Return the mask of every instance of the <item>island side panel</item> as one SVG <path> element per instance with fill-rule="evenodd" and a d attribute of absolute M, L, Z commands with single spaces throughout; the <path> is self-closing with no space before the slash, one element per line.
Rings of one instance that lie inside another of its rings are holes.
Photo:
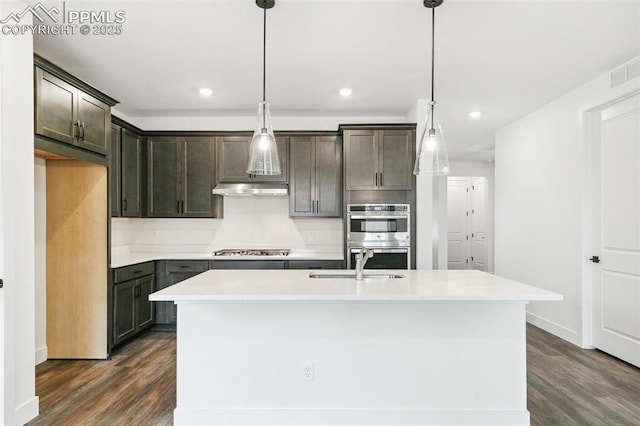
<path fill-rule="evenodd" d="M 176 424 L 204 423 L 227 424 L 379 424 L 384 420 L 390 424 L 431 423 L 464 424 L 529 424 L 529 414 L 526 408 L 526 340 L 524 303 L 471 302 L 459 303 L 395 302 L 234 302 L 200 303 L 178 303 L 177 406 L 174 419 Z M 313 381 L 303 381 L 303 363 L 313 363 Z"/>

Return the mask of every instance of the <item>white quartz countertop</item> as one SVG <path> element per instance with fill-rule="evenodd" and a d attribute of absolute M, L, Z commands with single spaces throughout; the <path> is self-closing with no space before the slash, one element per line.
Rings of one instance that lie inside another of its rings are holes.
<path fill-rule="evenodd" d="M 215 256 L 213 251 L 205 253 L 191 253 L 177 252 L 155 253 L 144 253 L 140 252 L 112 255 L 111 262 L 111 268 L 117 268 L 150 261 L 159 260 L 263 260 L 344 260 L 343 253 L 329 252 L 321 252 L 309 250 L 294 250 L 287 256 Z"/>
<path fill-rule="evenodd" d="M 359 282 L 352 278 L 309 278 L 310 273 L 333 274 L 353 273 L 355 271 L 331 270 L 318 271 L 300 270 L 210 270 L 152 294 L 148 298 L 153 301 L 197 302 L 252 301 L 461 301 L 546 301 L 562 300 L 562 295 L 476 270 L 402 270 L 384 271 L 389 274 L 402 274 L 404 278 L 395 279 L 381 278 L 366 278 Z M 379 273 L 383 271 L 367 269 L 366 273 Z"/>

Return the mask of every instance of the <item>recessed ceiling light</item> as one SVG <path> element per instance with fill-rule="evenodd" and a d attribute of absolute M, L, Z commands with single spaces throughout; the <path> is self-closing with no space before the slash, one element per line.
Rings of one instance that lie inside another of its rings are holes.
<path fill-rule="evenodd" d="M 468 113 L 468 115 L 471 118 L 478 118 L 483 114 L 479 111 L 475 111 Z"/>
<path fill-rule="evenodd" d="M 343 88 L 339 90 L 339 94 L 344 97 L 347 97 L 351 95 L 352 94 L 352 90 L 348 88 Z"/>
<path fill-rule="evenodd" d="M 213 92 L 210 88 L 200 88 L 199 91 L 200 94 L 204 96 L 210 96 L 214 93 Z"/>

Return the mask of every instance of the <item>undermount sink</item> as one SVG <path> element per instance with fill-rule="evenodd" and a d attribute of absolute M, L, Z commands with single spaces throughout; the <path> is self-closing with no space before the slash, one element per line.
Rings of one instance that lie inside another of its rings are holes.
<path fill-rule="evenodd" d="M 355 279 L 355 272 L 353 273 L 343 273 L 339 274 L 323 273 L 310 273 L 309 276 L 311 278 L 339 278 L 343 279 L 347 278 L 351 278 Z M 368 273 L 364 273 L 363 277 L 364 279 L 371 278 L 396 279 L 405 278 L 405 276 L 401 274 L 387 273 L 374 273 L 370 272 Z"/>

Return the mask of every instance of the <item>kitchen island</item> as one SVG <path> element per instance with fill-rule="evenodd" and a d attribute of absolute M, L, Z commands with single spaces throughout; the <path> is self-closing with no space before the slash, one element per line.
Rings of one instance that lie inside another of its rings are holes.
<path fill-rule="evenodd" d="M 511 424 L 529 425 L 529 414 L 527 410 L 525 306 L 530 301 L 562 300 L 558 294 L 478 271 L 435 271 L 429 270 L 389 271 L 381 277 L 362 279 L 333 277 L 311 278 L 308 270 L 211 270 L 150 295 L 151 301 L 173 301 L 178 305 L 177 350 L 177 404 L 174 414 L 174 424 L 276 425 L 320 425 Z M 346 273 L 342 271 L 321 271 L 324 275 Z M 388 278 L 397 273 L 403 278 Z"/>

